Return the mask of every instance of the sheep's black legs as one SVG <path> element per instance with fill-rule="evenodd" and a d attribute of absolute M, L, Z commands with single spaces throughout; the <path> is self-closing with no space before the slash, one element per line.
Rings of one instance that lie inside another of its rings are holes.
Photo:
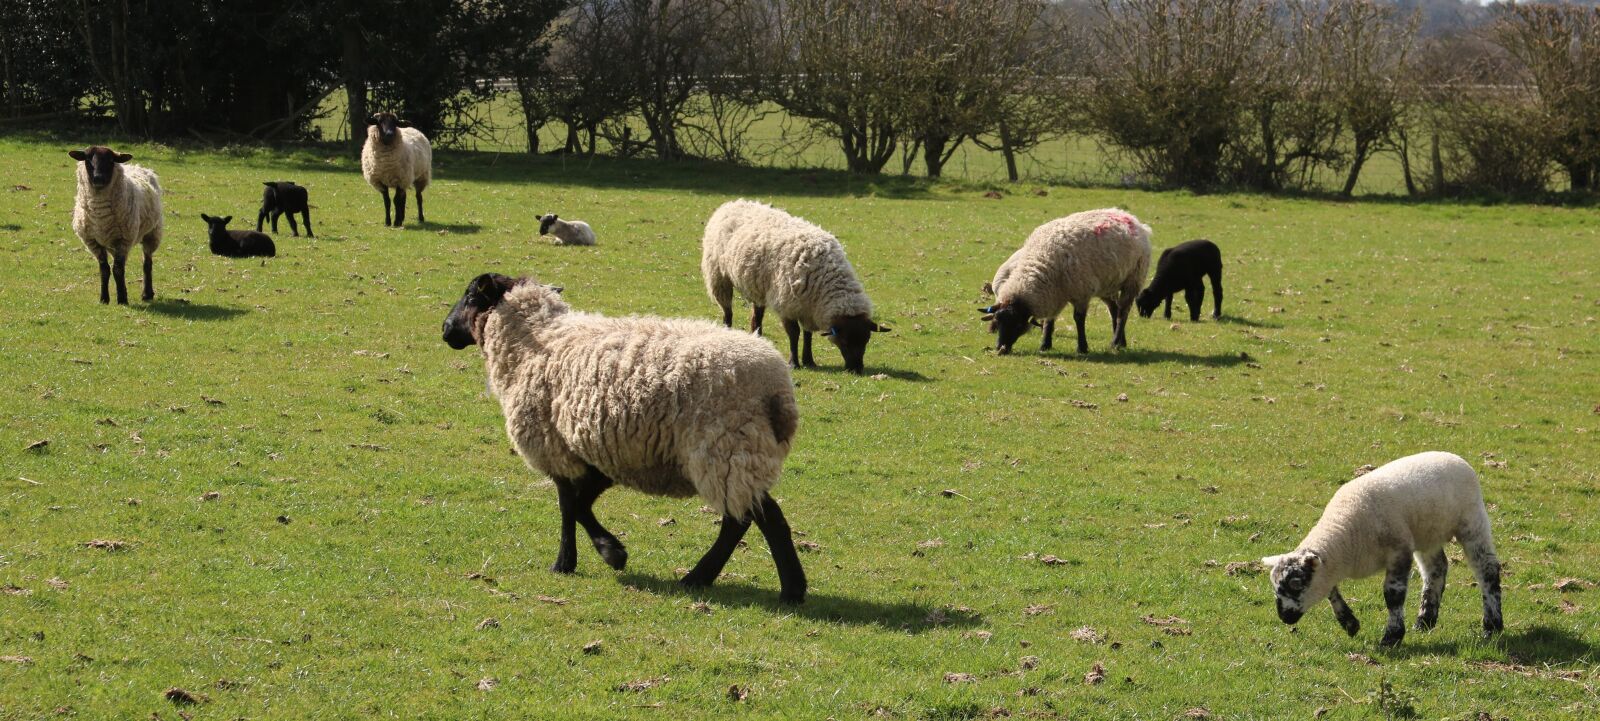
<path fill-rule="evenodd" d="M 285 216 L 291 228 L 291 231 L 294 236 L 298 237 L 298 226 L 293 213 L 290 213 Z M 275 222 L 273 232 L 276 234 L 278 230 Z"/>
<path fill-rule="evenodd" d="M 577 558 L 575 539 L 577 495 L 576 490 L 570 481 L 555 480 L 560 512 L 560 538 L 557 557 L 551 568 L 553 572 L 567 574 L 574 572 L 576 568 Z"/>
<path fill-rule="evenodd" d="M 1359 631 L 1360 625 L 1359 621 L 1344 600 L 1336 587 L 1330 591 L 1329 599 L 1336 620 L 1349 636 L 1354 637 Z"/>
<path fill-rule="evenodd" d="M 393 226 L 397 228 L 402 227 L 404 222 L 407 199 L 407 194 L 405 188 L 400 188 L 395 192 L 394 201 L 395 214 Z"/>
<path fill-rule="evenodd" d="M 1198 322 L 1203 303 L 1205 290 L 1201 279 L 1195 278 L 1185 290 L 1185 298 L 1189 311 L 1191 322 Z"/>
<path fill-rule="evenodd" d="M 261 233 L 265 221 L 269 214 L 265 209 L 258 212 L 257 226 L 256 231 Z M 274 226 L 274 233 L 276 233 L 276 229 Z"/>
<path fill-rule="evenodd" d="M 1116 320 L 1116 334 L 1113 342 L 1114 348 L 1126 349 L 1128 344 L 1126 331 L 1127 322 L 1141 288 L 1142 278 L 1131 278 L 1124 283 L 1117 300 L 1117 306 L 1115 310 Z"/>
<path fill-rule="evenodd" d="M 790 352 L 790 364 L 792 368 L 800 368 L 799 355 L 799 340 L 801 333 L 800 327 L 797 321 L 785 318 L 782 322 L 785 331 L 789 338 Z"/>
<path fill-rule="evenodd" d="M 1411 551 L 1408 549 L 1398 553 L 1391 559 L 1386 574 L 1384 585 L 1384 599 L 1389 614 L 1384 636 L 1379 643 L 1383 646 L 1394 646 L 1402 641 L 1406 632 L 1404 617 L 1405 611 L 1404 607 L 1413 560 Z"/>
<path fill-rule="evenodd" d="M 423 207 L 422 189 L 420 187 L 415 188 L 415 192 L 417 203 L 417 220 L 419 224 L 426 222 Z"/>
<path fill-rule="evenodd" d="M 732 328 L 732 309 L 730 305 L 724 305 L 721 306 L 723 311 L 723 318 L 725 327 Z"/>
<path fill-rule="evenodd" d="M 141 296 L 141 299 L 146 302 L 153 300 L 154 296 L 152 275 L 153 267 L 153 253 L 147 246 L 145 249 L 142 268 L 144 285 Z"/>
<path fill-rule="evenodd" d="M 752 307 L 751 324 L 750 329 L 753 334 L 762 335 L 762 328 L 764 317 L 765 307 L 757 305 Z M 729 322 L 731 328 L 731 309 Z"/>
<path fill-rule="evenodd" d="M 755 516 L 755 522 L 765 537 L 777 568 L 780 584 L 780 601 L 787 603 L 803 603 L 807 588 L 807 582 L 792 540 L 792 532 L 777 502 L 764 493 L 761 505 Z"/>
<path fill-rule="evenodd" d="M 816 363 L 813 356 L 812 345 L 813 332 L 808 330 L 803 332 L 803 340 L 801 360 L 802 364 L 807 367 L 816 367 Z"/>
<path fill-rule="evenodd" d="M 1223 293 L 1221 270 L 1209 274 L 1211 284 L 1214 303 L 1214 311 L 1212 315 L 1213 318 L 1220 318 L 1222 305 Z"/>
<path fill-rule="evenodd" d="M 1087 354 L 1089 350 L 1086 337 L 1085 325 L 1087 313 L 1087 309 L 1082 307 L 1074 306 L 1073 311 L 1073 317 L 1077 332 L 1077 352 L 1080 354 Z"/>
<path fill-rule="evenodd" d="M 1419 630 L 1428 630 L 1436 625 L 1447 578 L 1448 559 L 1445 552 L 1442 548 L 1427 556 L 1418 554 L 1416 558 L 1421 571 L 1422 581 L 1422 595 L 1419 613 L 1415 626 Z"/>
<path fill-rule="evenodd" d="M 593 512 L 593 504 L 600 495 L 613 484 L 613 480 L 592 469 L 575 487 L 573 508 L 576 522 L 581 525 L 589 536 L 597 552 L 608 565 L 617 570 L 622 570 L 625 566 L 628 556 L 625 546 L 622 542 L 599 523 Z"/>
<path fill-rule="evenodd" d="M 749 529 L 750 522 L 724 514 L 717 539 L 695 567 L 680 582 L 687 587 L 703 587 L 711 585 L 718 577 L 737 546 Z"/>
<path fill-rule="evenodd" d="M 380 192 L 384 200 L 385 208 L 385 219 L 384 223 L 386 227 L 392 226 L 391 217 L 391 200 L 390 193 L 387 187 L 382 187 Z"/>
<path fill-rule="evenodd" d="M 127 257 L 125 253 L 119 253 L 114 256 L 112 269 L 117 291 L 117 303 L 124 305 L 128 304 L 127 290 L 125 278 L 126 264 Z"/>
<path fill-rule="evenodd" d="M 1047 351 L 1052 349 L 1053 345 L 1053 336 L 1055 328 L 1055 319 L 1053 318 L 1046 321 L 1043 328 L 1043 338 L 1040 349 L 1042 351 Z"/>
<path fill-rule="evenodd" d="M 303 223 L 307 231 L 307 237 L 314 237 L 314 235 L 308 209 L 301 212 Z M 419 203 L 419 216 L 420 214 L 420 201 Z M 292 223 L 292 214 L 291 216 L 291 225 Z"/>
<path fill-rule="evenodd" d="M 94 253 L 99 264 L 101 283 L 101 289 L 100 302 L 108 305 L 110 301 L 109 286 L 111 275 L 111 267 L 108 261 L 106 251 L 97 247 Z"/>
<path fill-rule="evenodd" d="M 1457 533 L 1479 586 L 1483 607 L 1483 630 L 1487 637 L 1503 630 L 1501 599 L 1501 566 L 1493 547 L 1492 540 L 1486 530 L 1481 532 L 1466 531 Z"/>
<path fill-rule="evenodd" d="M 1172 296 L 1168 295 L 1164 302 L 1164 318 L 1170 320 L 1172 316 L 1171 307 L 1172 309 Z"/>

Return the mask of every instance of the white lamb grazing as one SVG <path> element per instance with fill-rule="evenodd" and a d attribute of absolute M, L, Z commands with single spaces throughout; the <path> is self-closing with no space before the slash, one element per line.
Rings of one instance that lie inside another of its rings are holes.
<path fill-rule="evenodd" d="M 871 320 L 872 305 L 836 237 L 818 226 L 763 203 L 742 199 L 722 204 L 709 219 L 703 239 L 702 270 L 709 296 L 722 307 L 724 324 L 731 328 L 734 290 L 752 304 L 751 332 L 760 333 L 765 310 L 770 307 L 779 317 L 790 340 L 790 366 L 816 366 L 811 349 L 813 332 L 821 331 L 840 349 L 847 370 L 858 375 L 864 373 L 864 352 L 872 333 L 892 330 Z M 804 352 L 798 348 L 802 329 L 804 334 Z"/>
<path fill-rule="evenodd" d="M 591 246 L 596 244 L 597 240 L 594 232 L 587 222 L 575 220 L 561 220 L 557 214 L 552 213 L 544 215 L 540 218 L 540 235 L 551 235 L 558 239 L 560 245 L 576 245 Z"/>
<path fill-rule="evenodd" d="M 415 188 L 418 222 L 426 222 L 423 206 L 423 192 L 431 182 L 431 144 L 423 133 L 410 127 L 410 123 L 388 112 L 378 112 L 369 117 L 368 135 L 361 154 L 362 171 L 365 180 L 382 194 L 385 204 L 385 226 L 402 227 L 405 215 L 407 188 Z M 397 191 L 393 200 L 393 219 L 391 224 L 391 189 Z"/>
<path fill-rule="evenodd" d="M 1078 353 L 1088 353 L 1084 324 L 1090 302 L 1097 297 L 1104 300 L 1111 312 L 1115 347 L 1126 347 L 1126 322 L 1151 261 L 1150 228 L 1125 211 L 1114 208 L 1081 212 L 1043 224 L 1033 231 L 1022 246 L 997 271 L 992 282 L 985 289 L 995 294 L 996 303 L 980 310 L 997 336 L 997 353 L 1006 354 L 1031 325 L 1043 325 L 1044 335 L 1041 350 L 1052 349 L 1055 318 L 1071 303 L 1077 331 Z"/>
<path fill-rule="evenodd" d="M 128 304 L 125 274 L 127 257 L 135 243 L 142 245 L 144 284 L 141 300 L 149 301 L 154 298 L 152 275 L 154 253 L 160 245 L 164 228 L 161 193 L 158 177 L 152 170 L 136 165 L 125 165 L 133 156 L 129 154 L 120 154 L 107 147 L 91 146 L 84 150 L 69 151 L 69 156 L 80 162 L 77 169 L 77 189 L 72 224 L 75 233 L 97 260 L 100 268 L 102 303 L 110 303 L 109 281 L 114 273 L 119 304 Z"/>
<path fill-rule="evenodd" d="M 762 340 L 700 321 L 637 317 L 616 319 L 569 310 L 556 288 L 493 273 L 475 278 L 444 322 L 444 340 L 454 349 L 482 346 L 490 389 L 501 403 L 509 437 L 527 464 L 555 481 L 561 514 L 561 542 L 552 571 L 570 574 L 577 564 L 573 524 L 581 524 L 604 561 L 620 571 L 628 558 L 623 543 L 596 521 L 591 505 L 613 482 L 654 495 L 700 498 L 724 514 L 717 541 L 682 582 L 689 587 L 712 584 L 753 520 L 765 536 L 778 570 L 781 601 L 802 603 L 807 586 L 784 514 L 768 491 L 777 483 L 799 422 L 790 372 L 774 348 Z"/>
<path fill-rule="evenodd" d="M 1437 621 L 1448 563 L 1443 547 L 1453 538 L 1461 543 L 1479 585 L 1483 606 L 1483 629 L 1487 636 L 1502 630 L 1500 569 L 1478 480 L 1473 468 L 1458 456 L 1443 452 L 1426 452 L 1395 460 L 1338 488 L 1313 529 L 1292 553 L 1263 558 L 1275 590 L 1279 618 L 1294 625 L 1308 608 L 1327 597 L 1340 624 L 1351 637 L 1359 631 L 1359 623 L 1342 598 L 1336 585 L 1347 579 L 1363 578 L 1385 570 L 1384 598 L 1390 616 L 1381 645 L 1397 645 L 1405 636 L 1404 605 L 1413 558 L 1421 571 L 1423 586 L 1421 606 L 1416 625 L 1419 630 L 1432 628 Z"/>

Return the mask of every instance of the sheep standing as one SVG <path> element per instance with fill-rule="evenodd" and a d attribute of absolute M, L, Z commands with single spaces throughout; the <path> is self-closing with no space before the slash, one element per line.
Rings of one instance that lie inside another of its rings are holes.
<path fill-rule="evenodd" d="M 1427 452 L 1395 460 L 1339 487 L 1318 522 L 1293 552 L 1262 559 L 1271 571 L 1280 620 L 1294 625 L 1309 607 L 1327 598 L 1340 625 L 1353 637 L 1360 626 L 1336 587 L 1346 579 L 1363 578 L 1385 570 L 1384 597 L 1389 615 L 1382 646 L 1397 645 L 1405 635 L 1404 606 L 1413 558 L 1420 569 L 1423 582 L 1421 606 L 1416 625 L 1420 631 L 1436 624 L 1445 584 L 1448 561 L 1443 548 L 1453 537 L 1462 544 L 1482 596 L 1484 634 L 1491 635 L 1502 630 L 1500 569 L 1477 476 L 1468 462 L 1448 452 Z"/>
<path fill-rule="evenodd" d="M 232 220 L 232 216 L 217 218 L 202 213 L 201 218 L 207 223 L 209 247 L 212 253 L 219 256 L 239 258 L 248 257 L 275 257 L 275 245 L 269 236 L 258 231 L 244 230 L 227 230 L 226 225 Z"/>
<path fill-rule="evenodd" d="M 751 331 L 760 334 L 765 311 L 770 306 L 780 318 L 790 341 L 790 366 L 816 366 L 812 353 L 812 333 L 820 331 L 840 349 L 847 370 L 858 375 L 864 373 L 864 352 L 872 333 L 892 330 L 871 320 L 872 306 L 839 241 L 822 228 L 764 203 L 742 199 L 722 204 L 709 219 L 703 238 L 702 269 L 709 296 L 722 308 L 724 325 L 731 328 L 733 295 L 735 289 L 753 305 Z M 803 329 L 804 353 L 797 348 Z"/>
<path fill-rule="evenodd" d="M 704 322 L 640 317 L 617 319 L 571 311 L 554 288 L 493 273 L 475 278 L 444 321 L 443 340 L 455 350 L 475 344 L 482 346 L 490 389 L 501 402 L 509 437 L 527 464 L 555 480 L 561 514 L 561 540 L 553 571 L 570 574 L 576 566 L 574 523 L 582 525 L 605 563 L 621 571 L 628 557 L 622 542 L 597 522 L 591 505 L 614 482 L 654 495 L 681 497 L 697 495 L 724 514 L 717 541 L 682 582 L 688 587 L 712 584 L 753 520 L 765 536 L 778 570 L 783 602 L 802 602 L 807 584 L 784 515 L 768 491 L 776 484 L 799 422 L 792 379 L 778 352 L 761 340 Z"/>
<path fill-rule="evenodd" d="M 1178 244 L 1163 251 L 1157 261 L 1155 274 L 1150 284 L 1135 300 L 1139 315 L 1147 318 L 1152 316 L 1155 308 L 1165 302 L 1164 318 L 1172 318 L 1172 296 L 1180 289 L 1185 291 L 1185 297 L 1192 322 L 1198 322 L 1205 294 L 1204 278 L 1210 278 L 1214 303 L 1213 318 L 1220 318 L 1223 294 L 1222 283 L 1222 262 L 1220 250 L 1213 242 L 1205 239 L 1197 239 Z"/>
<path fill-rule="evenodd" d="M 272 233 L 279 233 L 278 221 L 285 213 L 293 235 L 298 237 L 298 228 L 296 223 L 295 214 L 300 213 L 307 231 L 307 237 L 314 237 L 309 213 L 308 190 L 290 181 L 265 181 L 262 200 L 258 215 L 256 232 L 263 231 L 263 222 L 270 215 Z"/>
<path fill-rule="evenodd" d="M 431 146 L 426 136 L 392 113 L 378 112 L 369 117 L 368 136 L 362 150 L 361 158 L 363 177 L 382 194 L 385 204 L 385 226 L 391 226 L 391 208 L 390 189 L 397 190 L 393 202 L 393 227 L 401 227 L 404 221 L 406 204 L 406 189 L 414 187 L 417 201 L 417 222 L 425 222 L 422 194 L 431 181 Z"/>
<path fill-rule="evenodd" d="M 152 170 L 136 165 L 125 165 L 133 156 L 102 146 L 91 146 L 83 150 L 69 150 L 69 156 L 79 162 L 77 170 L 77 189 L 72 224 L 75 233 L 99 263 L 101 282 L 100 303 L 109 304 L 109 280 L 115 275 L 118 304 L 128 304 L 125 271 L 127 256 L 136 242 L 142 246 L 144 283 L 141 299 L 148 302 L 154 298 L 152 275 L 154 253 L 160 245 L 164 228 L 161 193 L 158 177 Z"/>
<path fill-rule="evenodd" d="M 1125 211 L 1114 208 L 1081 212 L 1045 223 L 1033 231 L 1020 249 L 1001 265 L 987 289 L 994 293 L 997 302 L 980 310 L 997 336 L 997 353 L 1006 354 L 1031 325 L 1042 325 L 1044 332 L 1041 350 L 1052 349 L 1055 318 L 1071 303 L 1077 331 L 1077 352 L 1088 353 L 1084 324 L 1091 299 L 1102 298 L 1110 310 L 1113 324 L 1113 347 L 1126 347 L 1126 321 L 1150 263 L 1150 228 Z"/>
<path fill-rule="evenodd" d="M 552 213 L 544 215 L 540 218 L 540 235 L 551 235 L 557 238 L 561 245 L 576 245 L 591 246 L 597 244 L 596 235 L 588 223 L 576 220 L 560 220 L 557 214 Z"/>

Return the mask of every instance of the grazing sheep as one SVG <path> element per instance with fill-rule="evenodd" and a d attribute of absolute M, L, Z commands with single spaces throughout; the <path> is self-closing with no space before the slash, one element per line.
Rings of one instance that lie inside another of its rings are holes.
<path fill-rule="evenodd" d="M 263 193 L 261 207 L 259 211 L 256 231 L 263 231 L 263 221 L 270 215 L 272 232 L 279 233 L 278 221 L 285 213 L 293 235 L 298 237 L 298 228 L 296 223 L 295 214 L 300 213 L 307 231 L 307 237 L 314 237 L 309 212 L 308 193 L 307 189 L 290 181 L 266 181 Z"/>
<path fill-rule="evenodd" d="M 1113 347 L 1126 347 L 1126 321 L 1150 263 L 1150 228 L 1123 210 L 1106 209 L 1081 212 L 1045 223 L 1033 231 L 1020 249 L 1001 265 L 985 290 L 994 294 L 997 302 L 979 310 L 997 336 L 997 353 L 1007 354 L 1030 325 L 1042 325 L 1044 335 L 1041 350 L 1052 349 L 1055 319 L 1069 303 L 1073 306 L 1078 353 L 1088 353 L 1084 324 L 1091 299 L 1098 297 L 1105 301 L 1111 313 L 1114 334 Z"/>
<path fill-rule="evenodd" d="M 136 242 L 142 246 L 144 283 L 141 299 L 148 302 L 154 298 L 152 275 L 154 253 L 160 245 L 164 227 L 159 179 L 153 171 L 137 165 L 124 165 L 134 156 L 116 152 L 105 146 L 91 146 L 83 150 L 69 150 L 69 156 L 80 162 L 77 169 L 77 189 L 72 222 L 74 232 L 99 263 L 101 280 L 101 304 L 110 303 L 109 280 L 115 274 L 118 304 L 128 304 L 125 271 L 127 256 Z"/>
<path fill-rule="evenodd" d="M 1212 242 L 1202 238 L 1178 244 L 1163 251 L 1157 262 L 1155 274 L 1150 284 L 1135 300 L 1139 314 L 1146 318 L 1151 317 L 1156 307 L 1165 302 L 1164 318 L 1172 318 L 1172 295 L 1181 289 L 1185 291 L 1185 297 L 1192 321 L 1197 323 L 1203 303 L 1205 290 L 1203 278 L 1210 277 L 1214 304 L 1213 318 L 1220 318 L 1223 296 L 1222 283 L 1222 263 L 1220 249 Z"/>
<path fill-rule="evenodd" d="M 1280 620 L 1294 625 L 1310 607 L 1327 597 L 1340 624 L 1351 637 L 1359 631 L 1359 623 L 1340 595 L 1337 585 L 1346 579 L 1363 578 L 1385 570 L 1384 598 L 1390 616 L 1381 645 L 1397 645 L 1405 636 L 1404 605 L 1413 558 L 1420 569 L 1423 583 L 1422 600 L 1416 625 L 1419 630 L 1432 628 L 1437 620 L 1449 562 L 1442 547 L 1453 538 L 1462 544 L 1482 596 L 1484 633 L 1489 636 L 1502 630 L 1500 569 L 1477 476 L 1470 464 L 1454 454 L 1428 451 L 1396 460 L 1343 485 L 1335 492 L 1316 525 L 1294 551 L 1261 560 L 1270 569 Z"/>
<path fill-rule="evenodd" d="M 816 366 L 811 350 L 813 332 L 820 331 L 840 349 L 847 370 L 858 375 L 864 373 L 864 352 L 872 333 L 892 330 L 871 320 L 872 305 L 837 239 L 822 228 L 764 203 L 742 199 L 722 204 L 709 219 L 703 239 L 702 269 L 709 296 L 722 307 L 724 324 L 732 328 L 733 293 L 735 289 L 753 305 L 751 331 L 760 334 L 765 311 L 770 306 L 779 317 L 790 340 L 790 366 Z M 803 329 L 804 335 L 803 354 L 797 347 Z"/>
<path fill-rule="evenodd" d="M 368 136 L 362 150 L 361 158 L 363 177 L 382 194 L 385 204 L 385 226 L 391 226 L 391 211 L 390 188 L 397 191 L 393 201 L 393 227 L 402 227 L 404 220 L 407 188 L 415 187 L 418 222 L 425 222 L 422 193 L 431 182 L 431 145 L 424 134 L 410 127 L 410 123 L 388 112 L 378 112 L 369 117 Z"/>
<path fill-rule="evenodd" d="M 596 236 L 590 225 L 583 221 L 569 220 L 560 220 L 557 214 L 545 214 L 540 219 L 540 235 L 552 235 L 560 241 L 559 245 L 578 245 L 591 246 L 596 244 Z"/>
<path fill-rule="evenodd" d="M 226 225 L 232 220 L 232 216 L 217 218 L 202 213 L 201 218 L 207 223 L 210 249 L 214 255 L 237 258 L 250 257 L 275 257 L 275 246 L 273 240 L 267 235 L 258 231 L 244 230 L 227 230 Z"/>
<path fill-rule="evenodd" d="M 724 514 L 717 540 L 682 583 L 687 586 L 710 586 L 753 521 L 764 534 L 778 570 L 783 602 L 803 602 L 806 582 L 784 514 L 768 492 L 777 482 L 799 421 L 789 369 L 769 343 L 701 321 L 635 317 L 617 319 L 569 310 L 556 288 L 492 273 L 474 278 L 443 324 L 443 339 L 453 349 L 482 346 L 490 390 L 501 402 L 508 434 L 525 463 L 555 480 L 561 514 L 561 542 L 552 571 L 571 574 L 577 563 L 573 524 L 581 524 L 605 563 L 620 571 L 628 560 L 624 544 L 597 522 L 591 505 L 614 482 L 654 495 L 700 498 Z"/>

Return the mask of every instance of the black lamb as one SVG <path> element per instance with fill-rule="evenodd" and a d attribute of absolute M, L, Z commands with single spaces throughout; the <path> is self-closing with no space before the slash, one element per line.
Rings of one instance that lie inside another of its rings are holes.
<path fill-rule="evenodd" d="M 265 187 L 258 217 L 256 231 L 261 231 L 265 219 L 270 215 L 272 232 L 279 233 L 278 219 L 285 213 L 293 235 L 299 237 L 294 213 L 300 213 L 307 231 L 307 237 L 314 237 L 309 213 L 308 194 L 307 189 L 290 181 L 268 181 L 263 183 Z"/>
<path fill-rule="evenodd" d="M 1164 318 L 1172 318 L 1172 295 L 1183 289 L 1192 321 L 1198 322 L 1205 292 L 1203 277 L 1209 276 L 1214 300 L 1213 318 L 1220 318 L 1223 298 L 1221 253 L 1217 245 L 1204 238 L 1184 242 L 1163 251 L 1157 262 L 1155 274 L 1150 284 L 1135 300 L 1140 316 L 1150 318 L 1157 306 L 1165 303 Z"/>
<path fill-rule="evenodd" d="M 275 257 L 275 244 L 269 236 L 261 232 L 246 230 L 227 230 L 225 225 L 232 220 L 232 216 L 216 218 L 201 213 L 201 217 L 208 225 L 210 249 L 213 254 L 228 257 L 239 258 L 259 256 L 264 257 Z"/>

